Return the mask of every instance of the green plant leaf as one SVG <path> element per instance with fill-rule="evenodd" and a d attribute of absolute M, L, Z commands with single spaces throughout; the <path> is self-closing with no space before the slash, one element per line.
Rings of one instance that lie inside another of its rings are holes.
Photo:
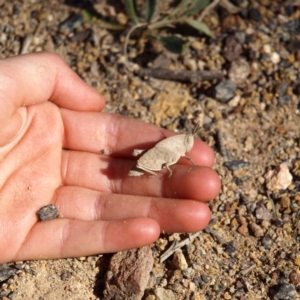
<path fill-rule="evenodd" d="M 137 15 L 136 6 L 135 0 L 124 0 L 125 5 L 125 9 L 127 14 L 130 18 L 131 20 L 135 25 L 140 23 Z"/>
<path fill-rule="evenodd" d="M 214 37 L 213 33 L 212 32 L 206 24 L 202 22 L 189 18 L 188 18 L 184 20 L 187 24 L 201 32 L 202 32 L 209 36 Z"/>
<path fill-rule="evenodd" d="M 182 0 L 173 10 L 173 11 L 168 15 L 172 17 L 173 16 L 180 15 L 184 12 L 185 12 L 187 8 L 193 0 Z"/>
<path fill-rule="evenodd" d="M 156 37 L 163 45 L 168 51 L 179 54 L 183 52 L 186 48 L 187 40 L 185 40 L 179 37 L 175 36 L 164 37 L 158 36 L 160 37 Z"/>
<path fill-rule="evenodd" d="M 85 9 L 82 11 L 83 19 L 84 21 L 89 22 L 92 20 L 93 16 L 90 11 L 89 11 Z"/>
<path fill-rule="evenodd" d="M 149 24 L 153 18 L 155 14 L 157 5 L 157 1 L 155 0 L 146 0 L 146 20 Z"/>
<path fill-rule="evenodd" d="M 82 14 L 83 16 L 83 20 L 88 23 L 108 30 L 112 30 L 121 31 L 125 29 L 125 26 L 120 24 L 107 21 L 100 16 L 101 15 L 94 16 L 91 12 L 87 10 L 83 10 Z"/>
<path fill-rule="evenodd" d="M 185 11 L 181 16 L 187 16 L 192 15 L 198 12 L 208 5 L 210 2 L 210 0 L 192 0 L 192 7 Z"/>

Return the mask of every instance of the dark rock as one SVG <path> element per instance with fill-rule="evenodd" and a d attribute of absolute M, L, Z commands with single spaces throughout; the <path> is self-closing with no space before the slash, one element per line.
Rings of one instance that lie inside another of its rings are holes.
<path fill-rule="evenodd" d="M 254 8 L 253 8 L 249 10 L 248 14 L 249 18 L 257 22 L 263 21 L 262 20 L 262 16 L 259 10 L 260 9 Z"/>
<path fill-rule="evenodd" d="M 61 36 L 58 35 L 54 35 L 53 34 L 52 39 L 54 43 L 57 47 L 63 44 L 64 40 Z"/>
<path fill-rule="evenodd" d="M 201 277 L 194 277 L 193 281 L 197 288 L 202 289 L 203 287 L 203 279 L 202 281 Z"/>
<path fill-rule="evenodd" d="M 71 32 L 75 31 L 73 30 L 81 26 L 82 24 L 83 17 L 82 14 L 73 14 L 60 24 L 59 27 L 60 31 Z"/>
<path fill-rule="evenodd" d="M 283 284 L 279 284 L 271 287 L 270 292 L 270 293 L 273 297 L 274 300 L 294 300 L 298 299 L 298 294 L 295 288 L 292 284 L 284 283 Z"/>
<path fill-rule="evenodd" d="M 70 273 L 72 272 L 67 271 L 61 274 L 61 280 L 64 281 L 65 281 L 70 278 L 72 274 Z"/>
<path fill-rule="evenodd" d="M 204 283 L 208 283 L 210 281 L 210 277 L 204 274 L 201 275 L 201 279 Z"/>
<path fill-rule="evenodd" d="M 18 270 L 18 269 L 14 267 L 7 264 L 4 264 L 0 265 L 0 282 L 7 280 L 7 279 L 15 274 Z"/>
<path fill-rule="evenodd" d="M 241 7 L 244 5 L 245 0 L 233 0 L 229 1 L 231 2 L 235 5 Z"/>
<path fill-rule="evenodd" d="M 223 103 L 227 103 L 227 102 L 234 97 L 236 88 L 236 84 L 232 81 L 231 80 L 227 80 L 227 81 L 220 82 L 219 84 L 215 86 L 215 96 L 217 100 Z"/>
<path fill-rule="evenodd" d="M 0 297 L 7 297 L 10 293 L 10 291 L 8 291 L 2 290 L 4 291 L 0 291 Z"/>
<path fill-rule="evenodd" d="M 298 40 L 291 40 L 287 46 L 287 49 L 291 52 L 296 52 L 300 50 L 300 41 Z M 288 61 L 287 63 L 287 67 L 289 65 Z M 299 32 L 300 34 L 300 30 L 299 28 Z"/>
<path fill-rule="evenodd" d="M 37 213 L 38 217 L 39 217 L 40 221 L 50 220 L 51 219 L 55 219 L 58 213 L 56 206 L 54 204 L 50 204 L 50 205 L 45 206 L 40 209 Z"/>
<path fill-rule="evenodd" d="M 279 65 L 281 68 L 285 68 L 289 67 L 289 61 L 285 59 L 282 59 L 279 64 Z"/>
<path fill-rule="evenodd" d="M 232 171 L 240 169 L 246 166 L 248 166 L 251 164 L 248 162 L 246 162 L 242 160 L 236 160 L 232 161 L 224 162 L 224 164 L 228 169 Z"/>
<path fill-rule="evenodd" d="M 235 246 L 234 246 L 232 241 L 230 242 L 225 245 L 225 249 L 224 249 L 227 254 L 231 255 L 235 254 L 236 250 L 237 250 Z"/>
<path fill-rule="evenodd" d="M 276 92 L 279 96 L 283 96 L 286 92 L 289 84 L 287 82 L 283 82 L 279 84 L 276 87 Z"/>
<path fill-rule="evenodd" d="M 293 87 L 293 93 L 297 95 L 300 95 L 300 82 L 296 82 Z"/>
<path fill-rule="evenodd" d="M 274 225 L 277 227 L 282 227 L 283 223 L 284 222 L 280 219 L 278 217 L 275 221 L 274 219 Z"/>
<path fill-rule="evenodd" d="M 300 33 L 300 20 L 298 19 L 294 19 L 296 20 L 289 21 L 285 23 L 282 25 L 284 29 L 290 33 L 292 35 L 296 35 Z"/>
<path fill-rule="evenodd" d="M 34 270 L 30 268 L 26 270 L 26 273 L 28 273 L 35 276 L 37 275 L 37 272 Z"/>
<path fill-rule="evenodd" d="M 285 105 L 291 101 L 291 96 L 289 95 L 283 95 L 285 96 L 280 96 L 278 99 L 279 106 L 280 105 Z"/>
<path fill-rule="evenodd" d="M 238 58 L 240 55 L 242 51 L 242 46 L 234 35 L 230 35 L 226 38 L 224 47 L 222 53 L 223 51 L 223 56 L 229 61 L 231 62 Z"/>
<path fill-rule="evenodd" d="M 73 36 L 72 36 L 70 40 L 72 41 L 70 42 L 83 41 L 84 41 L 88 39 L 91 35 L 92 31 L 89 29 L 87 30 L 85 30 L 77 33 Z"/>
<path fill-rule="evenodd" d="M 286 12 L 287 16 L 291 16 L 295 11 L 295 10 L 293 6 L 286 5 L 285 7 L 284 5 L 285 14 Z"/>

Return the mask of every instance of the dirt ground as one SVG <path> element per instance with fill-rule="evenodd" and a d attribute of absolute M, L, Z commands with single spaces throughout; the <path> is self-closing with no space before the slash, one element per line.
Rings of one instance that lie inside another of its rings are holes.
<path fill-rule="evenodd" d="M 209 228 L 192 236 L 181 234 L 163 235 L 155 244 L 151 245 L 154 263 L 143 298 L 148 300 L 179 299 L 205 300 L 214 299 L 299 299 L 300 287 L 300 224 L 299 219 L 300 197 L 299 99 L 300 89 L 300 1 L 242 0 L 222 1 L 205 16 L 204 20 L 216 37 L 208 37 L 184 26 L 164 33 L 184 36 L 187 42 L 185 51 L 180 54 L 171 53 L 156 41 L 147 41 L 134 35 L 128 45 L 128 64 L 124 65 L 123 49 L 125 37 L 124 31 L 112 31 L 102 28 L 97 21 L 89 22 L 82 18 L 84 3 L 52 0 L 10 1 L 0 0 L 0 52 L 1 58 L 42 50 L 55 52 L 88 83 L 105 95 L 107 100 L 106 111 L 144 120 L 172 130 L 191 131 L 199 121 L 202 126 L 197 135 L 214 149 L 216 157 L 215 167 L 222 181 L 221 194 L 209 204 L 213 214 Z M 0 283 L 0 296 L 2 300 L 103 299 L 102 279 L 103 273 L 101 265 L 110 255 L 42 261 L 26 261 L 13 264 L 18 270 L 8 279 Z M 220 72 L 222 78 L 182 82 L 139 76 L 139 68 L 159 68 L 171 70 L 190 71 L 195 73 L 203 71 Z M 93 8 L 105 18 L 123 25 L 128 21 L 121 1 L 94 1 Z M 161 263 L 162 256 L 172 245 L 179 248 Z M 168 12 L 170 0 L 159 4 L 160 13 Z M 194 17 L 201 18 L 201 12 Z"/>

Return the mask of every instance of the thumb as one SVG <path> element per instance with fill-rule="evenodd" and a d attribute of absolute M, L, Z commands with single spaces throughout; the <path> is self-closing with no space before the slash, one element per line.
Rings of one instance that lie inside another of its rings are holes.
<path fill-rule="evenodd" d="M 73 71 L 66 65 L 60 57 L 53 53 L 39 52 L 41 53 L 28 54 L 0 60 L 0 147 L 6 144 L 15 138 L 25 121 L 26 117 L 26 106 L 38 104 L 46 101 L 50 101 L 60 107 L 66 108 L 79 111 L 98 111 L 104 108 L 105 102 L 104 97 L 88 85 Z"/>

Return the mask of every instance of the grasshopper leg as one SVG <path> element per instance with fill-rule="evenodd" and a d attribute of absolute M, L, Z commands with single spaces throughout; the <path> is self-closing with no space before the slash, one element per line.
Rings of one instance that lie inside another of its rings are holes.
<path fill-rule="evenodd" d="M 137 166 L 137 168 L 149 173 L 155 176 L 157 176 L 157 174 L 153 171 L 144 167 L 140 166 Z"/>
<path fill-rule="evenodd" d="M 184 158 L 188 160 L 195 166 L 196 165 L 192 159 L 193 158 L 191 158 L 187 156 L 183 156 Z"/>
<path fill-rule="evenodd" d="M 173 164 L 169 164 L 165 163 L 164 166 L 165 167 L 168 169 L 169 173 L 168 179 L 169 178 L 172 176 L 172 170 L 170 169 L 170 165 L 171 165 Z"/>

